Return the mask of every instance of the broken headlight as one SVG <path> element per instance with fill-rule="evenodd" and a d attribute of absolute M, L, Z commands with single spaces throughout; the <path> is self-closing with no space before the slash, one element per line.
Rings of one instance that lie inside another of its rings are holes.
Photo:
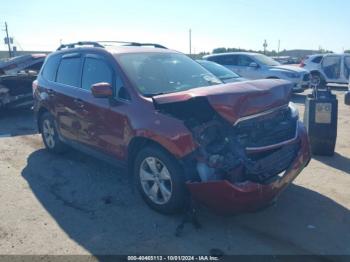
<path fill-rule="evenodd" d="M 291 114 L 292 118 L 296 118 L 299 119 L 299 111 L 296 106 L 293 102 L 291 102 L 289 103 L 289 107 Z"/>

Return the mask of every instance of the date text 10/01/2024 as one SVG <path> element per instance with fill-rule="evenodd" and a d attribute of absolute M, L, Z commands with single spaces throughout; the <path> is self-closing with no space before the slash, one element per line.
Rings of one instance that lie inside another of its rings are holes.
<path fill-rule="evenodd" d="M 129 261 L 219 261 L 219 258 L 214 256 L 207 256 L 203 255 L 205 256 L 128 256 L 127 259 Z"/>

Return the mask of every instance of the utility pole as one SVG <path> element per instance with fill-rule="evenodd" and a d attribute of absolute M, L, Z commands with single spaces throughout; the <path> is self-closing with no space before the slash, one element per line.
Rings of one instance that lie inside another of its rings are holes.
<path fill-rule="evenodd" d="M 7 22 L 5 22 L 5 29 L 7 42 L 9 55 L 10 59 L 12 56 L 10 42 L 9 34 L 8 33 L 8 29 Z"/>
<path fill-rule="evenodd" d="M 193 30 L 189 29 L 189 53 L 191 56 L 192 52 L 192 31 Z"/>
<path fill-rule="evenodd" d="M 266 49 L 268 45 L 266 40 L 264 40 L 264 45 L 263 43 L 264 51 L 265 56 L 266 54 Z"/>

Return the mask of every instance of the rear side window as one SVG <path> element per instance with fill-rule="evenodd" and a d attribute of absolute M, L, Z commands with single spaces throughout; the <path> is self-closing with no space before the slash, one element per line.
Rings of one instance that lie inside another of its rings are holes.
<path fill-rule="evenodd" d="M 221 56 L 211 57 L 211 58 L 207 60 L 209 60 L 217 63 L 223 65 L 236 65 L 238 64 L 237 59 L 237 55 L 223 55 Z"/>
<path fill-rule="evenodd" d="M 112 84 L 113 82 L 113 73 L 111 69 L 106 62 L 100 59 L 92 58 L 89 57 L 85 59 L 85 61 L 83 71 L 82 84 L 82 88 L 86 90 L 90 90 L 91 86 L 94 84 L 102 82 L 106 82 Z"/>
<path fill-rule="evenodd" d="M 57 82 L 60 83 L 71 86 L 75 87 L 79 87 L 80 71 L 81 58 L 79 57 L 70 57 L 68 58 L 64 58 L 62 59 L 58 69 L 57 76 Z"/>
<path fill-rule="evenodd" d="M 318 63 L 318 65 L 321 61 L 323 57 L 321 56 L 317 56 L 319 57 L 315 57 L 312 61 L 314 63 Z"/>
<path fill-rule="evenodd" d="M 50 81 L 55 81 L 57 69 L 60 60 L 60 56 L 53 56 L 49 57 L 44 66 L 42 73 L 43 78 Z"/>

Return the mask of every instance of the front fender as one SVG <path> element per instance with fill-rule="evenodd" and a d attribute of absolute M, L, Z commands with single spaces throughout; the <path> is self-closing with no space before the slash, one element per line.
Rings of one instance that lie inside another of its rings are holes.
<path fill-rule="evenodd" d="M 168 133 L 170 134 L 165 134 L 161 132 L 153 130 L 137 130 L 136 137 L 144 138 L 154 142 L 158 144 L 164 148 L 172 154 L 175 158 L 180 159 L 184 157 L 194 151 L 198 147 L 194 142 L 192 135 L 189 133 L 181 133 L 175 134 Z"/>

